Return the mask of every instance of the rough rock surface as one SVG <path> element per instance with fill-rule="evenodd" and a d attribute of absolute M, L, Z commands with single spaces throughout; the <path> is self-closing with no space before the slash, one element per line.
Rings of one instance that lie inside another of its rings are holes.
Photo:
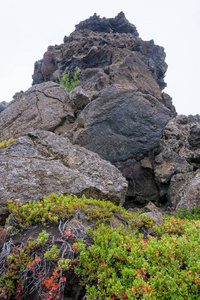
<path fill-rule="evenodd" d="M 154 168 L 157 180 L 166 184 L 172 176 L 177 173 L 183 173 L 191 171 L 200 167 L 200 151 L 198 147 L 198 128 L 200 128 L 200 116 L 188 116 L 180 115 L 175 118 L 171 119 L 165 127 L 163 131 L 163 135 L 160 141 L 160 153 L 156 156 Z"/>
<path fill-rule="evenodd" d="M 65 124 L 55 129 L 55 133 L 68 137 L 73 142 L 99 154 L 102 158 L 111 161 L 123 172 L 126 167 L 127 162 L 134 161 L 130 169 L 135 169 L 135 160 L 139 161 L 155 148 L 159 146 L 159 141 L 164 127 L 169 120 L 176 115 L 170 96 L 161 91 L 166 86 L 164 78 L 167 67 L 165 60 L 165 53 L 163 47 L 155 45 L 153 41 L 144 41 L 140 38 L 134 25 L 130 24 L 123 13 L 119 13 L 115 18 L 105 19 L 95 15 L 77 25 L 75 31 L 68 37 L 64 37 L 64 44 L 49 47 L 47 52 L 42 60 L 36 62 L 33 77 L 33 85 L 49 80 L 57 81 L 58 76 L 62 76 L 63 72 L 70 72 L 71 77 L 76 67 L 80 68 L 79 77 L 80 81 L 78 90 L 71 97 L 74 114 L 77 118 L 74 124 Z M 159 198 L 158 188 L 151 168 L 145 168 L 141 165 L 140 179 L 133 175 L 131 180 L 129 177 L 129 186 L 126 200 L 133 204 L 143 205 L 150 201 L 156 202 Z M 56 68 L 47 79 L 42 67 L 48 62 L 45 57 L 50 55 L 51 52 L 51 59 L 48 70 Z M 140 180 L 144 178 L 142 190 Z"/>
<path fill-rule="evenodd" d="M 165 87 L 164 78 L 167 67 L 165 60 L 165 53 L 162 47 L 155 45 L 153 41 L 143 41 L 139 36 L 135 26 L 128 22 L 122 12 L 114 18 L 106 19 L 96 15 L 80 23 L 69 37 L 65 37 L 63 44 L 49 47 L 42 60 L 36 62 L 33 78 L 33 87 L 25 93 L 21 92 L 15 95 L 14 100 L 0 112 L 0 139 L 4 140 L 13 137 L 24 136 L 27 132 L 37 129 L 48 130 L 67 138 L 74 144 L 80 145 L 98 154 L 103 158 L 113 163 L 128 181 L 128 189 L 126 197 L 127 208 L 131 206 L 143 206 L 150 201 L 171 205 L 178 204 L 178 199 L 172 191 L 173 182 L 178 174 L 187 174 L 200 169 L 200 116 L 177 116 L 170 96 L 161 91 Z M 79 86 L 69 93 L 63 88 L 50 80 L 55 81 L 65 72 L 69 71 L 71 78 L 76 67 L 80 68 L 79 77 L 80 81 Z"/>
<path fill-rule="evenodd" d="M 29 89 L 24 93 L 24 92 L 17 93 L 14 97 L 13 101 L 9 103 L 5 109 L 1 112 L 0 117 L 0 141 L 2 141 L 11 138 L 16 138 L 24 135 L 28 132 L 36 129 L 47 130 L 51 131 L 62 124 L 67 120 L 74 120 L 73 111 L 70 105 L 70 100 L 68 94 L 65 89 L 61 86 L 55 83 L 51 82 L 47 82 L 39 85 L 34 86 Z"/>
<path fill-rule="evenodd" d="M 135 93 L 132 89 L 116 85 L 105 89 L 100 93 L 99 97 L 86 106 L 77 119 L 77 127 L 73 138 L 73 142 L 97 153 L 103 158 L 112 162 L 113 163 L 121 162 L 133 157 L 135 159 L 140 159 L 151 150 L 158 146 L 161 135 L 162 129 L 169 119 L 169 110 L 154 97 L 152 96 L 139 93 Z"/>
<path fill-rule="evenodd" d="M 200 172 L 188 172 L 190 173 L 178 174 L 173 176 L 171 180 L 170 186 L 168 192 L 169 199 L 176 210 L 182 209 L 184 208 L 188 211 L 189 211 L 194 208 L 196 208 L 197 209 L 200 205 Z"/>
<path fill-rule="evenodd" d="M 8 103 L 4 101 L 2 102 L 0 102 L 0 112 L 1 112 L 7 107 Z"/>
<path fill-rule="evenodd" d="M 167 67 L 165 60 L 165 56 L 164 49 L 154 44 L 153 40 L 146 42 L 139 38 L 138 33 L 134 25 L 130 24 L 121 11 L 115 18 L 105 19 L 95 15 L 77 25 L 75 31 L 68 37 L 64 37 L 64 44 L 49 47 L 42 60 L 36 62 L 33 77 L 33 84 L 37 84 L 49 80 L 56 80 L 59 74 L 68 71 L 73 71 L 75 67 L 81 68 L 81 86 L 87 90 L 90 89 L 100 90 L 105 86 L 115 83 L 125 82 L 133 88 L 142 92 L 149 93 L 162 100 L 161 89 L 165 88 L 164 78 Z M 49 70 L 49 77 L 46 76 L 46 69 Z M 46 67 L 44 72 L 44 64 Z"/>
<path fill-rule="evenodd" d="M 166 204 L 175 209 L 185 208 L 188 210 L 199 205 L 198 178 L 198 173 L 196 173 L 200 168 L 200 148 L 199 144 L 200 128 L 200 115 L 192 116 L 177 115 L 178 116 L 169 120 L 169 121 L 162 131 L 162 136 L 159 143 L 159 147 L 154 148 L 154 150 L 149 152 L 144 158 L 139 161 L 131 160 L 127 161 L 123 166 L 119 168 L 127 179 L 129 184 L 125 203 L 124 205 L 126 208 L 138 206 L 144 206 L 147 202 L 151 201 L 158 204 Z"/>
<path fill-rule="evenodd" d="M 200 168 L 200 150 L 199 143 L 200 115 L 192 116 L 179 115 L 175 118 L 171 119 L 165 127 L 160 142 L 160 146 L 156 154 L 153 162 L 155 178 L 160 188 L 160 191 L 166 195 L 170 204 L 175 208 L 181 208 L 183 202 L 181 199 L 181 189 L 186 194 L 185 187 L 188 191 L 188 184 L 196 175 L 195 171 Z M 194 204 L 193 200 L 195 192 L 190 191 L 187 195 L 188 207 Z M 197 179 L 193 179 L 193 184 L 191 181 L 191 189 L 194 186 Z M 195 203 L 199 202 L 197 197 L 196 201 Z M 178 205 L 179 200 L 182 204 Z M 185 207 L 184 203 L 183 207 Z"/>
<path fill-rule="evenodd" d="M 143 205 L 150 201 L 155 202 L 159 200 L 160 195 L 152 166 L 145 167 L 141 162 L 151 152 L 158 147 L 163 128 L 166 124 L 176 113 L 169 95 L 161 92 L 165 85 L 164 78 L 167 67 L 165 60 L 165 53 L 163 47 L 155 45 L 153 41 L 144 41 L 140 38 L 134 25 L 130 24 L 123 13 L 119 13 L 115 18 L 105 19 L 95 15 L 77 25 L 75 30 L 69 37 L 65 37 L 63 44 L 49 47 L 42 60 L 36 62 L 33 77 L 33 87 L 26 92 L 17 94 L 9 106 L 0 113 L 0 136 L 2 141 L 11 137 L 16 138 L 36 129 L 52 131 L 59 135 L 69 138 L 72 143 L 83 146 L 87 149 L 97 153 L 103 158 L 113 163 L 124 173 L 128 162 L 130 168 L 129 177 L 129 185 L 127 199 L 132 203 Z M 74 90 L 68 93 L 61 87 L 55 83 L 64 72 L 69 72 L 71 78 L 77 66 L 79 70 L 80 85 Z M 141 189 L 141 179 L 144 183 Z"/>
<path fill-rule="evenodd" d="M 68 139 L 47 131 L 34 131 L 23 137 L 19 138 L 7 148 L 0 149 L 0 202 L 2 206 L 8 198 L 24 203 L 33 200 L 38 200 L 52 193 L 72 194 L 79 195 L 85 194 L 88 197 L 93 197 L 99 199 L 109 200 L 121 205 L 123 204 L 126 192 L 127 186 L 126 180 L 121 174 L 119 170 L 114 167 L 111 163 L 101 159 L 98 155 L 78 146 L 72 145 Z"/>

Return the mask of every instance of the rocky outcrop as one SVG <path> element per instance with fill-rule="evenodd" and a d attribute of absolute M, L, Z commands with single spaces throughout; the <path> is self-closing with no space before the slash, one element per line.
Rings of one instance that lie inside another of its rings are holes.
<path fill-rule="evenodd" d="M 80 86 L 87 91 L 93 92 L 97 92 L 113 84 L 119 84 L 132 89 L 136 92 L 140 92 L 146 94 L 150 94 L 155 97 L 169 108 L 171 114 L 175 115 L 175 110 L 168 96 L 160 91 L 165 87 L 164 78 L 167 67 L 165 60 L 165 53 L 163 48 L 154 44 L 153 40 L 148 42 L 144 41 L 140 38 L 134 25 L 130 24 L 121 11 L 115 18 L 105 19 L 95 15 L 77 25 L 75 31 L 68 37 L 64 37 L 64 44 L 48 47 L 48 51 L 44 55 L 43 59 L 36 62 L 33 77 L 33 84 L 36 84 L 51 80 L 55 81 L 65 72 L 71 71 L 71 76 L 76 67 L 80 68 Z"/>
<path fill-rule="evenodd" d="M 1 140 L 23 136 L 29 132 L 37 129 L 50 131 L 67 138 L 74 144 L 81 146 L 100 155 L 104 159 L 113 163 L 129 181 L 129 185 L 126 199 L 133 205 L 144 205 L 150 201 L 157 202 L 160 197 L 159 187 L 156 181 L 152 162 L 147 166 L 142 161 L 159 146 L 159 141 L 162 135 L 162 130 L 167 123 L 176 113 L 169 95 L 161 92 L 165 85 L 164 78 L 167 67 L 165 60 L 165 53 L 163 47 L 155 45 L 153 41 L 143 41 L 139 36 L 135 26 L 130 24 L 123 13 L 119 13 L 115 18 L 101 18 L 95 15 L 77 25 L 75 30 L 69 37 L 65 37 L 63 44 L 49 47 L 42 60 L 36 62 L 33 77 L 33 87 L 24 93 L 16 94 L 13 101 L 1 112 L 0 121 L 0 134 Z M 71 79 L 77 66 L 79 70 L 79 86 L 69 93 L 56 83 L 65 71 Z"/>
<path fill-rule="evenodd" d="M 16 94 L 13 101 L 2 109 L 0 113 L 0 139 L 17 138 L 37 129 L 54 132 L 53 139 L 62 138 L 93 152 L 99 154 L 101 158 L 109 161 L 117 167 L 128 181 L 125 207 L 143 206 L 150 202 L 166 204 L 177 208 L 181 200 L 177 189 L 175 192 L 175 187 L 182 189 L 189 175 L 200 168 L 200 137 L 200 116 L 176 116 L 171 97 L 161 91 L 165 86 L 164 78 L 167 67 L 165 60 L 165 53 L 162 47 L 155 45 L 153 41 L 143 41 L 139 36 L 135 26 L 129 23 L 124 14 L 120 12 L 115 18 L 105 19 L 95 15 L 77 25 L 75 30 L 69 37 L 65 37 L 63 44 L 49 47 L 42 60 L 36 62 L 33 77 L 33 87 L 27 91 Z M 69 93 L 62 87 L 56 83 L 64 72 L 69 72 L 69 78 L 73 78 L 74 70 L 79 67 L 79 86 Z M 53 158 L 52 164 L 56 163 Z"/>
<path fill-rule="evenodd" d="M 38 200 L 52 193 L 73 194 L 80 196 L 84 194 L 88 197 L 93 197 L 99 199 L 103 199 L 112 201 L 117 204 L 122 205 L 125 197 L 127 186 L 126 180 L 116 168 L 108 162 L 101 159 L 98 155 L 78 146 L 72 145 L 69 140 L 48 131 L 33 131 L 26 136 L 19 138 L 7 148 L 0 149 L 0 203 L 2 207 L 7 199 L 12 199 L 20 202 L 25 203 L 31 200 Z"/>
<path fill-rule="evenodd" d="M 56 81 L 58 76 L 62 76 L 63 72 L 70 72 L 71 77 L 76 67 L 80 68 L 79 77 L 80 81 L 78 90 L 74 91 L 73 100 L 74 113 L 77 118 L 73 126 L 65 124 L 55 129 L 55 133 L 68 137 L 72 142 L 99 154 L 102 158 L 110 161 L 115 164 L 125 175 L 128 163 L 130 170 L 134 170 L 140 164 L 140 177 L 135 176 L 135 171 L 129 177 L 129 187 L 126 199 L 132 203 L 143 205 L 150 201 L 155 202 L 159 200 L 159 192 L 152 168 L 145 168 L 139 162 L 154 149 L 159 146 L 159 141 L 164 127 L 171 117 L 175 116 L 176 112 L 169 95 L 161 91 L 166 86 L 164 78 L 167 67 L 165 60 L 165 53 L 163 48 L 154 44 L 153 40 L 144 42 L 139 36 L 135 26 L 129 23 L 124 14 L 120 13 L 115 18 L 105 19 L 95 15 L 77 25 L 75 31 L 68 37 L 64 37 L 64 44 L 48 47 L 48 51 L 55 62 L 48 67 L 56 66 L 56 70 L 51 75 L 50 80 Z M 43 59 L 35 63 L 35 69 L 33 77 L 33 84 L 37 84 L 47 80 L 42 67 L 46 61 L 44 57 Z M 143 188 L 141 188 L 141 178 L 143 183 Z"/>
<path fill-rule="evenodd" d="M 110 32 L 117 33 L 130 33 L 138 37 L 138 33 L 136 27 L 127 20 L 126 20 L 123 12 L 121 12 L 114 18 L 101 18 L 95 13 L 93 17 L 91 17 L 88 19 L 79 23 L 76 27 L 76 31 L 82 30 L 87 29 L 85 30 L 90 30 L 95 32 L 106 33 L 112 33 Z"/>

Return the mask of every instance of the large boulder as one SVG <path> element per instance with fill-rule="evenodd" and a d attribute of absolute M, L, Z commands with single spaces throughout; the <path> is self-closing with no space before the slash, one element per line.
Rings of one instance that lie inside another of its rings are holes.
<path fill-rule="evenodd" d="M 65 89 L 61 86 L 53 82 L 47 82 L 42 84 L 36 85 L 32 87 L 25 92 L 21 92 L 16 94 L 12 102 L 10 102 L 0 114 L 0 141 L 2 141 L 11 138 L 16 138 L 24 135 L 30 131 L 37 129 L 54 131 L 53 130 L 62 124 L 67 120 L 69 122 L 74 121 L 73 109 L 71 108 L 69 96 Z"/>
<path fill-rule="evenodd" d="M 131 89 L 127 89 L 122 86 L 115 85 L 103 90 L 99 97 L 86 106 L 77 119 L 77 128 L 76 126 L 74 132 L 73 142 L 99 154 L 103 158 L 114 163 L 121 162 L 133 157 L 133 158 L 138 160 L 140 159 L 151 150 L 158 146 L 162 131 L 162 129 L 168 121 L 170 119 L 169 110 L 153 96 L 135 92 Z"/>
<path fill-rule="evenodd" d="M 99 199 L 103 199 L 112 201 L 117 204 L 122 205 L 124 201 L 127 187 L 126 179 L 121 174 L 119 170 L 114 167 L 111 163 L 101 159 L 98 155 L 78 146 L 72 145 L 68 139 L 47 131 L 33 131 L 27 135 L 19 138 L 12 144 L 9 147 L 0 149 L 0 206 L 2 207 L 7 199 L 12 199 L 24 203 L 30 200 L 38 200 L 52 193 L 73 194 L 80 196 L 84 194 L 88 197 L 93 197 Z"/>

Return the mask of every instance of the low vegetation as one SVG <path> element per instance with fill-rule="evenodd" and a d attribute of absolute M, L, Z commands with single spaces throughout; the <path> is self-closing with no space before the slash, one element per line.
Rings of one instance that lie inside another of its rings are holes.
<path fill-rule="evenodd" d="M 0 299 L 15 299 L 19 300 L 25 298 L 29 295 L 34 295 L 40 299 L 47 299 L 51 300 L 60 299 L 65 296 L 75 299 L 103 299 L 108 300 L 131 299 L 184 299 L 200 299 L 200 209 L 189 213 L 184 212 L 171 216 L 165 216 L 165 223 L 154 227 L 153 235 L 147 235 L 148 228 L 152 226 L 152 220 L 148 217 L 128 213 L 122 208 L 116 206 L 112 203 L 93 199 L 80 198 L 53 194 L 40 201 L 34 201 L 23 205 L 9 200 L 7 204 L 10 214 L 6 228 L 0 230 L 0 250 L 0 268 L 1 272 L 0 283 Z M 69 280 L 72 286 L 78 285 L 75 295 L 69 287 Z M 50 228 L 57 230 L 56 235 L 51 232 Z M 36 238 L 32 238 L 33 232 L 38 233 Z M 16 236 L 18 243 L 14 245 Z"/>
<path fill-rule="evenodd" d="M 80 81 L 78 77 L 78 74 L 80 70 L 78 69 L 80 68 L 76 68 L 72 77 L 70 77 L 70 71 L 66 72 L 68 73 L 63 73 L 62 78 L 58 77 L 58 83 L 64 87 L 67 91 L 68 92 L 72 91 L 73 89 L 77 87 Z"/>
<path fill-rule="evenodd" d="M 2 142 L 0 142 L 0 150 L 2 148 L 6 148 L 7 147 L 15 141 L 16 139 L 11 138 L 8 140 L 6 140 Z"/>

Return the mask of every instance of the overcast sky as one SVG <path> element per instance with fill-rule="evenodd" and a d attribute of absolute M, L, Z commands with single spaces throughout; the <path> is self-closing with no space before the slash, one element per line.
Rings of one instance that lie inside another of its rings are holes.
<path fill-rule="evenodd" d="M 166 60 L 168 67 L 165 80 L 167 84 L 167 88 L 163 90 L 173 98 L 173 102 L 179 114 L 200 114 L 200 107 L 199 94 L 200 78 L 199 74 L 200 66 L 200 0 L 127 0 L 115 1 L 103 0 L 99 1 L 81 0 L 72 1 L 64 0 L 1 0 L 0 9 L 0 36 L 1 40 L 0 55 L 0 101 L 10 101 L 15 93 L 22 90 L 25 91 L 31 87 L 34 67 L 34 62 L 42 58 L 44 53 L 49 45 L 62 44 L 64 35 L 68 36 L 75 29 L 75 25 L 96 13 L 102 17 L 114 17 L 122 10 L 125 14 L 127 19 L 136 26 L 140 36 L 143 40 L 149 40 L 153 39 L 157 45 L 163 46 L 167 55 Z"/>

